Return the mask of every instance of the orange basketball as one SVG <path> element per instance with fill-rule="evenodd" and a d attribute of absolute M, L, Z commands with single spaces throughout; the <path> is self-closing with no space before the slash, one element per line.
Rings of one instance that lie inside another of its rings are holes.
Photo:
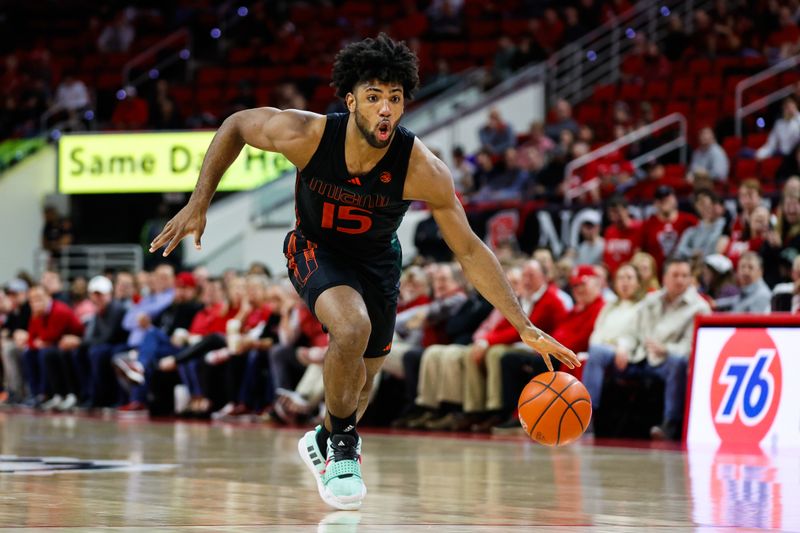
<path fill-rule="evenodd" d="M 533 378 L 524 388 L 518 401 L 518 415 L 522 426 L 532 439 L 544 445 L 553 446 L 563 445 L 573 441 L 580 437 L 586 429 L 592 415 L 591 399 L 584 385 L 572 375 L 562 372 L 545 372 Z"/>

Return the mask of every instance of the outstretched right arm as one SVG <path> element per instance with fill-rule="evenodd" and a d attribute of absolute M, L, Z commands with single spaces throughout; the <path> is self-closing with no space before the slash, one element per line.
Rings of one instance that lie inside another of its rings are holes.
<path fill-rule="evenodd" d="M 267 151 L 282 153 L 296 166 L 303 168 L 311 158 L 324 128 L 325 117 L 304 111 L 290 110 L 281 110 L 266 107 L 237 112 L 226 119 L 216 133 L 204 158 L 197 184 L 186 206 L 167 223 L 161 232 L 150 244 L 150 253 L 166 245 L 163 255 L 167 255 L 179 244 L 183 237 L 193 233 L 196 248 L 200 249 L 200 239 L 205 227 L 207 209 L 224 173 L 236 159 L 245 144 Z"/>

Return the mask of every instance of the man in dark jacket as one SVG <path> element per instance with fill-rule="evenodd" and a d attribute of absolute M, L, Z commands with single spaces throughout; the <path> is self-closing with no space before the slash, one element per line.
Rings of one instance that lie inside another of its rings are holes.
<path fill-rule="evenodd" d="M 155 318 L 153 325 L 147 329 L 138 351 L 118 355 L 113 361 L 124 387 L 130 390 L 130 402 L 120 409 L 127 411 L 144 410 L 150 395 L 150 406 L 155 414 L 163 414 L 171 412 L 172 389 L 177 382 L 176 374 L 157 373 L 158 362 L 164 357 L 177 354 L 188 338 L 190 328 L 196 314 L 203 308 L 203 304 L 197 299 L 197 280 L 190 272 L 182 272 L 175 277 L 175 296 L 171 304 Z"/>
<path fill-rule="evenodd" d="M 27 345 L 28 325 L 31 314 L 30 306 L 27 301 L 28 284 L 21 279 L 12 279 L 5 287 L 7 308 L 0 311 L 5 317 L 0 326 L 0 354 L 2 354 L 2 360 L 4 384 L 5 389 L 1 403 L 15 403 L 20 402 L 24 399 L 25 387 L 22 370 L 22 355 Z"/>
<path fill-rule="evenodd" d="M 405 410 L 407 414 L 396 421 L 393 425 L 397 427 L 422 428 L 431 421 L 447 417 L 461 410 L 461 402 L 456 402 L 454 398 L 443 400 L 434 405 L 418 401 L 420 371 L 423 353 L 429 353 L 428 357 L 441 356 L 443 352 L 452 352 L 454 347 L 456 353 L 460 353 L 464 347 L 472 343 L 472 338 L 477 328 L 485 321 L 492 311 L 492 306 L 476 291 L 470 291 L 469 296 L 452 314 L 445 323 L 445 331 L 451 343 L 428 346 L 406 353 L 403 361 L 405 370 L 407 406 Z M 507 273 L 509 281 L 516 292 L 520 277 L 520 269 L 510 269 Z"/>
<path fill-rule="evenodd" d="M 460 345 L 470 344 L 474 331 L 492 310 L 491 304 L 477 291 L 472 290 L 468 293 L 466 301 L 447 319 L 444 330 L 448 338 L 452 340 L 451 344 Z M 415 404 L 418 385 L 421 359 L 425 348 L 419 347 L 408 351 L 403 355 L 405 401 L 404 414 L 393 423 L 393 427 L 405 427 L 408 422 L 420 416 L 422 412 Z"/>
<path fill-rule="evenodd" d="M 88 323 L 80 347 L 73 351 L 73 361 L 80 381 L 82 406 L 87 408 L 109 405 L 116 401 L 116 384 L 112 370 L 111 359 L 113 355 L 125 349 L 128 332 L 121 325 L 127 308 L 123 302 L 112 299 L 113 286 L 111 281 L 105 276 L 96 276 L 90 280 L 88 287 L 89 297 L 96 307 L 96 314 Z"/>

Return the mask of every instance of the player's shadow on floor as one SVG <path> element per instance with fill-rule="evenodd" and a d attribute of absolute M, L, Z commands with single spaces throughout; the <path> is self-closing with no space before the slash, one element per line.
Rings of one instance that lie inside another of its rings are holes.
<path fill-rule="evenodd" d="M 595 436 L 606 438 L 617 438 L 650 439 L 650 428 L 661 423 L 664 403 L 664 385 L 661 381 L 649 378 L 628 379 L 619 377 L 606 379 L 604 384 L 602 408 L 598 411 L 595 423 Z"/>

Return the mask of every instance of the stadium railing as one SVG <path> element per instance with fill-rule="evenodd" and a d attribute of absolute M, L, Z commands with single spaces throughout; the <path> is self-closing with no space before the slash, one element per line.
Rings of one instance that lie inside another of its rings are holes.
<path fill-rule="evenodd" d="M 122 73 L 122 79 L 125 86 L 130 85 L 136 87 L 148 80 L 158 77 L 159 71 L 181 60 L 188 60 L 192 53 L 193 46 L 191 33 L 185 28 L 181 28 L 165 37 L 134 57 L 123 66 Z M 160 52 L 178 46 L 182 46 L 179 51 L 167 55 L 163 57 L 159 57 Z M 132 79 L 131 74 L 137 67 L 141 72 Z"/>
<path fill-rule="evenodd" d="M 143 263 L 143 252 L 141 246 L 130 244 L 110 244 L 106 245 L 72 245 L 64 247 L 55 258 L 48 250 L 40 249 L 35 252 L 34 262 L 35 276 L 40 276 L 46 269 L 54 269 L 58 271 L 63 279 L 73 279 L 79 276 L 89 278 L 103 273 L 106 269 L 121 270 L 136 272 L 142 269 Z"/>
<path fill-rule="evenodd" d="M 622 15 L 611 20 L 573 43 L 562 48 L 547 60 L 547 77 L 548 99 L 551 104 L 562 97 L 574 105 L 591 95 L 595 85 L 616 82 L 620 76 L 620 65 L 627 54 L 634 49 L 636 35 L 643 32 L 650 43 L 662 44 L 668 32 L 667 25 L 669 17 L 674 15 L 682 18 L 687 31 L 691 31 L 694 11 L 712 5 L 712 0 L 646 0 L 637 3 Z"/>
<path fill-rule="evenodd" d="M 743 133 L 743 122 L 745 118 L 781 99 L 795 93 L 795 84 L 789 84 L 765 95 L 744 106 L 744 93 L 749 89 L 761 84 L 767 80 L 792 70 L 800 63 L 800 55 L 795 55 L 741 81 L 736 85 L 735 94 L 735 135 L 740 138 Z"/>
<path fill-rule="evenodd" d="M 458 74 L 454 81 L 445 91 L 426 99 L 424 93 L 426 89 L 424 87 L 415 98 L 421 103 L 409 111 L 403 119 L 403 124 L 414 132 L 428 131 L 434 124 L 448 118 L 466 106 L 471 106 L 480 100 L 483 94 L 481 83 L 485 76 L 485 69 L 481 67 L 474 67 Z"/>
<path fill-rule="evenodd" d="M 677 125 L 679 129 L 678 136 L 649 151 L 644 153 L 630 161 L 634 168 L 638 168 L 676 149 L 680 151 L 680 162 L 685 165 L 687 158 L 688 130 L 686 117 L 679 113 L 673 113 L 637 129 L 610 143 L 606 144 L 571 161 L 565 166 L 565 183 L 570 183 L 577 170 L 622 148 L 652 135 L 657 132 Z M 565 192 L 565 200 L 567 204 L 589 191 L 599 186 L 600 179 L 594 178 L 568 188 Z"/>
<path fill-rule="evenodd" d="M 252 192 L 253 198 L 250 216 L 251 224 L 256 228 L 279 227 L 290 226 L 295 219 L 294 206 L 295 183 L 294 178 L 296 171 L 293 169 L 262 186 Z"/>

